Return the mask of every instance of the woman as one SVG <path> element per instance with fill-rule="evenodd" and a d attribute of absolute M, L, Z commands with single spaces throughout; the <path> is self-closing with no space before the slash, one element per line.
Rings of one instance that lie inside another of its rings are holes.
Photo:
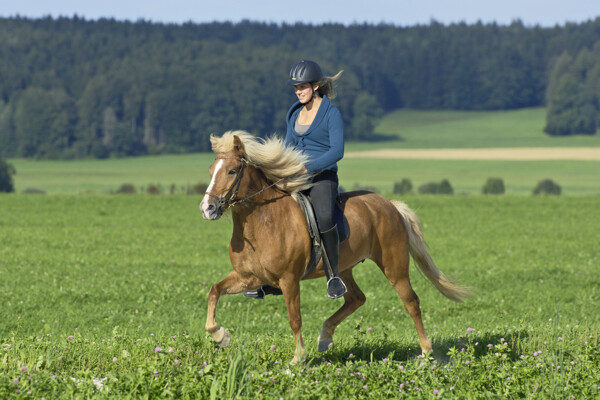
<path fill-rule="evenodd" d="M 338 276 L 339 240 L 337 228 L 334 219 L 338 186 L 337 163 L 344 155 L 344 137 L 341 113 L 328 100 L 335 97 L 333 82 L 338 79 L 342 71 L 331 77 L 324 76 L 318 64 L 309 60 L 302 60 L 291 68 L 288 84 L 293 85 L 298 101 L 288 110 L 286 119 L 287 127 L 285 143 L 308 155 L 308 161 L 303 172 L 313 174 L 313 186 L 309 190 L 324 248 L 329 265 L 324 267 L 327 278 L 327 293 L 330 298 L 336 299 L 344 295 L 348 289 Z M 281 294 L 280 289 L 264 286 L 257 291 L 244 293 L 249 297 L 264 298 L 264 294 Z"/>
<path fill-rule="evenodd" d="M 327 293 L 330 298 L 335 299 L 346 293 L 346 286 L 338 276 L 339 242 L 337 227 L 334 220 L 334 214 L 338 189 L 337 162 L 342 159 L 344 152 L 344 137 L 341 113 L 328 100 L 335 97 L 333 82 L 338 79 L 342 71 L 331 77 L 325 77 L 317 63 L 304 59 L 292 67 L 288 84 L 294 85 L 296 95 L 298 100 L 289 110 L 286 117 L 287 129 L 285 143 L 294 147 L 309 156 L 305 169 L 306 173 L 315 174 L 309 194 L 312 200 L 326 256 L 331 268 L 324 267 L 327 277 Z"/>

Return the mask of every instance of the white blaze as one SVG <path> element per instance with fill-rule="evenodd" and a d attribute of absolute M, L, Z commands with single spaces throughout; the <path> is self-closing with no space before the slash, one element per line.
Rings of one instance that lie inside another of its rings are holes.
<path fill-rule="evenodd" d="M 211 181 L 207 189 L 207 193 L 211 192 L 215 184 L 215 179 L 219 170 L 223 167 L 224 160 L 220 159 L 217 163 L 213 172 L 212 176 Z M 200 204 L 200 208 L 202 211 L 205 219 L 209 219 L 208 208 L 210 200 L 210 196 L 205 194 Z"/>

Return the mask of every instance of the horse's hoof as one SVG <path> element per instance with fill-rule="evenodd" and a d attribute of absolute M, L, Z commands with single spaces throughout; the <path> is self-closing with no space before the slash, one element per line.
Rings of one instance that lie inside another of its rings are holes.
<path fill-rule="evenodd" d="M 213 340 L 221 347 L 224 348 L 230 345 L 230 333 L 226 328 L 220 327 L 216 330 L 216 331 L 212 333 Z"/>
<path fill-rule="evenodd" d="M 289 365 L 291 366 L 295 366 L 295 365 L 304 363 L 306 360 L 306 355 L 304 355 L 301 357 L 294 356 L 294 358 L 290 361 Z"/>
<path fill-rule="evenodd" d="M 302 348 L 296 349 L 294 353 L 294 356 L 289 365 L 292 366 L 298 364 L 304 363 L 306 360 L 307 354 L 303 346 Z"/>
<path fill-rule="evenodd" d="M 334 343 L 332 338 L 329 338 L 325 340 L 321 340 L 321 339 L 319 336 L 318 343 L 318 352 L 324 352 L 329 350 L 332 348 L 333 348 Z"/>
<path fill-rule="evenodd" d="M 223 338 L 223 340 L 219 343 L 218 343 L 221 348 L 224 348 L 229 346 L 231 337 L 230 332 L 226 329 L 224 327 L 225 332 Z"/>

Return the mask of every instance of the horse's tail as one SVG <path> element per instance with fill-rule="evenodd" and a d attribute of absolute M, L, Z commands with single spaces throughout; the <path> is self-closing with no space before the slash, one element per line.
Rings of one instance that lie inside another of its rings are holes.
<path fill-rule="evenodd" d="M 404 220 L 407 229 L 409 241 L 409 252 L 419 268 L 437 289 L 445 296 L 453 301 L 462 302 L 462 298 L 467 297 L 469 293 L 469 288 L 460 286 L 454 283 L 437 268 L 433 260 L 428 252 L 419 221 L 415 213 L 403 202 L 392 200 L 392 203 L 398 211 Z"/>

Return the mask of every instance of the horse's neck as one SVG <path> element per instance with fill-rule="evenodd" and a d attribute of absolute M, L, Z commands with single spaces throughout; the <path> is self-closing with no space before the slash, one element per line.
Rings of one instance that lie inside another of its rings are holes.
<path fill-rule="evenodd" d="M 274 221 L 278 221 L 285 220 L 285 211 L 290 207 L 286 203 L 290 201 L 295 203 L 292 196 L 280 190 L 273 188 L 268 188 L 257 197 L 232 210 L 234 225 L 234 229 L 242 232 L 257 231 L 264 230 L 265 224 Z M 271 183 L 263 182 L 264 188 Z"/>
<path fill-rule="evenodd" d="M 244 194 L 239 197 L 248 198 L 248 201 L 233 209 L 234 225 L 234 232 L 243 232 L 245 236 L 251 232 L 259 232 L 265 228 L 265 224 L 269 225 L 269 222 L 285 220 L 286 207 L 285 202 L 290 200 L 294 201 L 289 194 L 273 186 L 273 182 L 268 181 L 262 171 L 251 167 L 248 171 L 248 177 L 251 184 L 247 186 Z"/>

